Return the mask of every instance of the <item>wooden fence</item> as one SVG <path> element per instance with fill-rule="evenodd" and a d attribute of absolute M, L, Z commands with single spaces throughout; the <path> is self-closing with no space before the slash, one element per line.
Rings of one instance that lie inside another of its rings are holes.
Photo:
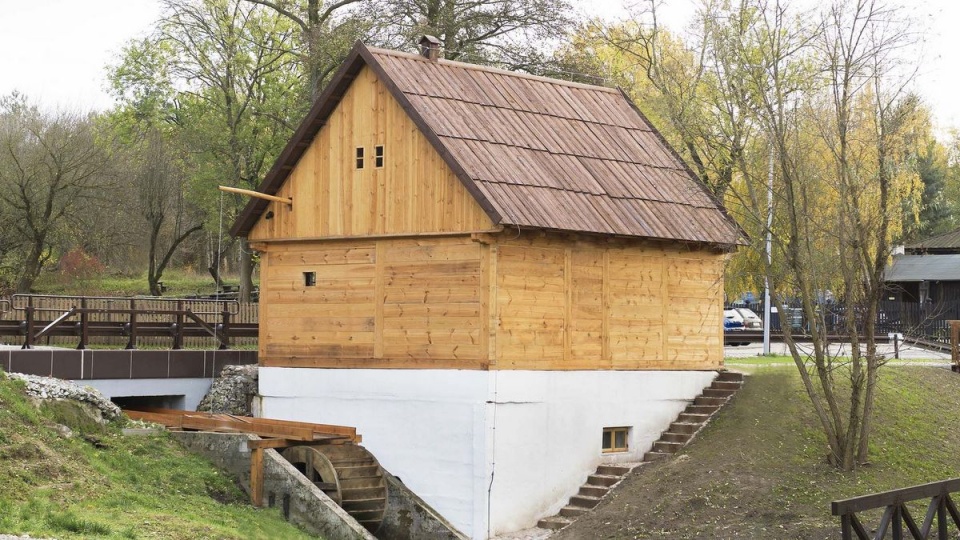
<path fill-rule="evenodd" d="M 133 297 L 93 297 L 37 295 L 16 295 L 0 299 L 0 327 L 10 330 L 16 323 L 21 330 L 15 335 L 10 332 L 0 336 L 0 340 L 10 345 L 21 345 L 26 341 L 26 335 L 42 335 L 33 345 L 48 345 L 74 348 L 81 344 L 85 346 L 121 348 L 132 345 L 137 348 L 215 348 L 220 346 L 217 336 L 203 327 L 208 326 L 215 331 L 223 326 L 224 318 L 244 337 L 230 337 L 232 348 L 251 348 L 257 345 L 256 331 L 250 332 L 258 323 L 258 304 L 232 301 L 186 298 Z M 56 321 L 57 325 L 44 333 L 42 324 L 49 324 Z M 64 331 L 71 323 L 77 331 Z"/>
<path fill-rule="evenodd" d="M 960 531 L 960 512 L 950 495 L 960 491 L 960 479 L 952 479 L 907 488 L 832 502 L 831 506 L 832 514 L 841 518 L 841 536 L 843 540 L 869 540 L 886 538 L 889 531 L 894 540 L 904 540 L 908 533 L 912 539 L 918 540 L 930 538 L 935 523 L 936 538 L 943 540 L 951 537 L 948 530 L 951 524 Z M 865 527 L 859 517 L 859 513 L 884 508 L 879 524 L 875 527 Z M 922 517 L 922 522 L 915 519 L 906 503 L 919 500 L 929 500 L 924 512 L 916 517 Z M 956 532 L 952 537 L 956 538 Z"/>

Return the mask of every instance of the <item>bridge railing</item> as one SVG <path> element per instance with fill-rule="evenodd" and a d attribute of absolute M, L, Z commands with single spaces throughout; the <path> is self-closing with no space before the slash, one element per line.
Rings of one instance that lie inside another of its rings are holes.
<path fill-rule="evenodd" d="M 73 346 L 79 349 L 87 348 L 92 344 L 135 349 L 142 346 L 158 346 L 176 349 L 187 347 L 208 347 L 212 343 L 221 349 L 233 346 L 255 344 L 257 335 L 256 304 L 253 309 L 234 300 L 206 300 L 173 298 L 28 295 L 14 295 L 7 303 L 10 309 L 0 321 L 0 336 L 8 336 L 26 349 L 41 344 Z"/>
<path fill-rule="evenodd" d="M 947 540 L 950 522 L 960 531 L 960 513 L 950 495 L 960 491 L 960 478 L 948 480 L 831 502 L 832 515 L 841 517 L 841 531 L 843 540 L 859 540 L 884 539 L 890 530 L 893 540 L 903 540 L 907 531 L 911 538 L 918 540 L 929 538 L 936 517 L 937 534 L 936 539 Z M 865 528 L 858 515 L 858 513 L 877 509 L 884 509 L 880 522 L 876 527 Z M 922 521 L 918 522 L 912 515 L 906 503 L 925 499 L 930 499 Z M 875 530 L 875 534 L 869 534 L 868 530 Z"/>

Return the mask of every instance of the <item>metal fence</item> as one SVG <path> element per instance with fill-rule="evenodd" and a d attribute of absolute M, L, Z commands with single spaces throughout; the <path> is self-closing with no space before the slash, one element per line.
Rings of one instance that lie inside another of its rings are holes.
<path fill-rule="evenodd" d="M 923 303 L 892 301 L 881 301 L 876 317 L 876 334 L 900 333 L 906 336 L 945 343 L 950 343 L 950 320 L 960 320 L 960 301 L 948 301 L 936 303 Z M 784 316 L 776 312 L 771 314 L 771 330 L 780 333 L 786 320 L 794 333 L 805 333 L 809 328 L 810 323 L 798 305 L 788 305 L 784 312 Z M 818 306 L 818 315 L 821 315 L 826 332 L 832 334 L 842 334 L 845 330 L 847 307 L 840 303 L 826 303 Z M 758 302 L 734 306 L 749 308 L 763 318 L 763 304 Z M 856 316 L 857 329 L 862 332 L 864 328 L 864 316 L 859 311 Z"/>

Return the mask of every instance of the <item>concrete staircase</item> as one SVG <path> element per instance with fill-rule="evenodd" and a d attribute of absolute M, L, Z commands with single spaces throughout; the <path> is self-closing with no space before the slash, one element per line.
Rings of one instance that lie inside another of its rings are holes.
<path fill-rule="evenodd" d="M 643 462 L 635 465 L 600 465 L 595 473 L 590 475 L 577 494 L 571 497 L 568 503 L 557 515 L 542 519 L 538 523 L 538 527 L 557 531 L 567 526 L 580 516 L 596 507 L 606 494 L 624 478 L 633 469 L 648 463 L 667 459 L 687 445 L 711 418 L 743 385 L 743 374 L 723 370 L 710 386 L 687 407 L 653 445 L 650 451 L 645 453 Z"/>

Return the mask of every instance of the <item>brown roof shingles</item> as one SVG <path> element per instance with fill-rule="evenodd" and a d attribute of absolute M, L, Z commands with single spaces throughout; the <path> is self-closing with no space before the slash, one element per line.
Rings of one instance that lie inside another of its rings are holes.
<path fill-rule="evenodd" d="M 431 61 L 417 55 L 367 48 L 359 43 L 349 61 L 367 63 L 383 78 L 386 85 L 490 215 L 502 225 L 677 240 L 726 246 L 742 242 L 742 231 L 628 99 L 617 90 L 548 79 L 444 60 Z M 253 201 L 231 232 L 245 235 L 259 216 Z M 260 190 L 274 194 L 286 178 L 268 176 Z M 285 152 L 288 160 L 300 158 L 295 152 Z M 349 81 L 334 81 L 331 86 L 349 85 Z M 310 113 L 332 108 L 315 106 Z M 342 95 L 342 89 L 327 94 L 333 96 Z M 316 124 L 318 117 L 304 120 Z"/>

